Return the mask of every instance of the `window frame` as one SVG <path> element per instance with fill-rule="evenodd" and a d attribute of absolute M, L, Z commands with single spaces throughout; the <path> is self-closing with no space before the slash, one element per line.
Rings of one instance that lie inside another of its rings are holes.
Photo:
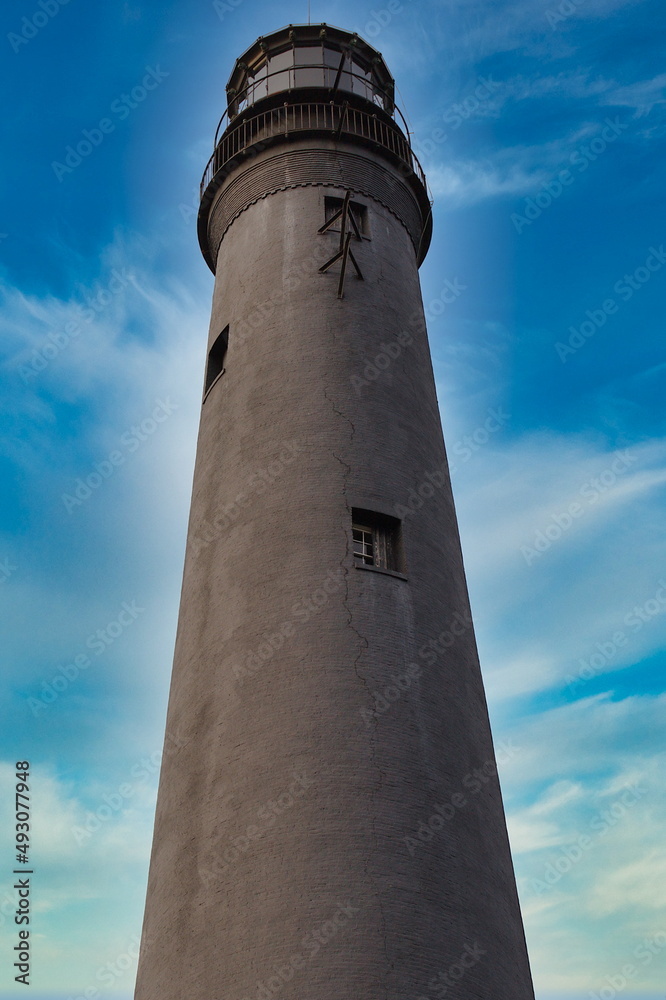
<path fill-rule="evenodd" d="M 356 224 L 361 240 L 371 240 L 370 232 L 368 204 L 350 199 L 349 204 L 350 211 Z M 324 223 L 328 222 L 343 206 L 344 198 L 334 194 L 324 194 Z M 340 231 L 339 224 L 335 223 L 337 227 L 328 227 L 323 235 L 327 233 L 334 233 L 339 235 Z"/>
<path fill-rule="evenodd" d="M 402 537 L 402 522 L 397 518 L 379 512 L 361 508 L 352 508 L 352 552 L 355 568 L 383 573 L 406 579 L 404 551 Z M 372 541 L 366 540 L 369 534 Z"/>
<path fill-rule="evenodd" d="M 204 378 L 204 388 L 202 402 L 204 402 L 215 385 L 226 371 L 226 360 L 228 351 L 229 337 L 229 325 L 227 325 L 216 338 L 210 348 L 207 355 L 207 360 Z M 219 368 L 211 376 L 211 368 Z"/>

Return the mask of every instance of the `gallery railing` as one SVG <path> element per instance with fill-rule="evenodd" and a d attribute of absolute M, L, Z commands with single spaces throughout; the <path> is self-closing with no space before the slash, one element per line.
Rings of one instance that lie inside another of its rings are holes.
<path fill-rule="evenodd" d="M 274 138 L 300 132 L 330 132 L 337 138 L 346 135 L 358 136 L 391 152 L 415 174 L 425 187 L 426 181 L 424 171 L 404 135 L 397 128 L 391 127 L 377 116 L 350 106 L 331 102 L 327 103 L 285 104 L 246 119 L 223 135 L 206 167 L 201 184 L 202 196 L 217 173 L 232 164 L 233 159 L 263 142 L 269 145 Z"/>

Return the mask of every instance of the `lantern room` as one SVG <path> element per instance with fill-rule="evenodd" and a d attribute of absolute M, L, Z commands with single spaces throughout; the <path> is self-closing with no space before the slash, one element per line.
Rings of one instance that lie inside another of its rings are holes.
<path fill-rule="evenodd" d="M 394 110 L 394 82 L 381 55 L 359 36 L 325 24 L 317 25 L 291 25 L 258 39 L 237 61 L 227 86 L 228 116 L 231 120 L 251 105 L 278 94 L 286 100 L 290 91 L 308 90 L 349 99 L 350 95 L 372 104 L 393 116 Z"/>

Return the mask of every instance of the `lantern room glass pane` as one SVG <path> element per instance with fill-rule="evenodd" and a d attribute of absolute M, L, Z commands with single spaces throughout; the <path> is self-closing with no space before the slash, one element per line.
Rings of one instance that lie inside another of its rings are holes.
<path fill-rule="evenodd" d="M 324 62 L 327 67 L 324 72 L 324 86 L 329 88 L 334 86 L 338 71 L 340 67 L 341 60 L 343 60 L 343 68 L 338 85 L 339 89 L 350 91 L 352 90 L 352 78 L 350 73 L 351 63 L 350 56 L 339 49 L 331 48 L 324 46 Z"/>
<path fill-rule="evenodd" d="M 289 89 L 291 85 L 291 78 L 294 70 L 285 70 L 277 73 L 275 75 L 269 76 L 267 81 L 268 87 L 268 93 L 270 94 Z"/>
<path fill-rule="evenodd" d="M 342 54 L 341 50 L 324 46 L 323 52 L 324 54 L 324 63 L 325 65 L 337 68 L 339 65 Z"/>
<path fill-rule="evenodd" d="M 323 52 L 325 68 L 324 73 L 324 86 L 329 87 L 333 86 L 340 61 L 343 57 L 343 53 L 339 50 L 324 46 Z"/>
<path fill-rule="evenodd" d="M 270 56 L 268 63 L 268 77 L 267 81 L 268 93 L 270 94 L 289 89 L 293 84 L 293 74 L 294 50 L 290 48 L 279 53 Z"/>
<path fill-rule="evenodd" d="M 324 68 L 320 66 L 318 67 L 297 67 L 295 70 L 295 87 L 320 87 L 324 86 Z"/>
<path fill-rule="evenodd" d="M 271 54 L 269 58 L 270 73 L 292 66 L 294 63 L 294 50 L 290 48 L 275 54 Z"/>
<path fill-rule="evenodd" d="M 295 64 L 298 66 L 310 65 L 319 66 L 323 63 L 322 54 L 322 48 L 320 44 L 317 46 L 297 46 L 295 49 Z"/>
<path fill-rule="evenodd" d="M 353 70 L 356 75 L 362 77 L 367 80 L 370 80 L 372 77 L 371 71 L 364 65 L 355 59 L 353 61 Z"/>
<path fill-rule="evenodd" d="M 352 89 L 353 93 L 358 94 L 368 100 L 372 100 L 372 87 L 367 72 L 355 62 L 353 66 Z"/>
<path fill-rule="evenodd" d="M 247 98 L 250 103 L 259 100 L 267 95 L 267 85 L 266 81 L 267 67 L 266 62 L 256 70 L 248 74 L 248 89 Z"/>

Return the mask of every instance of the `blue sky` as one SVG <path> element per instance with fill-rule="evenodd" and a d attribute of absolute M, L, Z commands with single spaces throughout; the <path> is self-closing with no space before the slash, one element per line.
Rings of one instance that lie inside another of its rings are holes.
<path fill-rule="evenodd" d="M 444 430 L 451 459 L 470 589 L 496 744 L 511 740 L 500 774 L 538 1000 L 611 995 L 629 964 L 633 969 L 622 998 L 663 998 L 666 939 L 663 734 L 666 625 L 664 360 L 666 75 L 663 68 L 664 9 L 658 0 L 544 0 L 374 3 L 312 1 L 312 18 L 357 30 L 382 51 L 393 73 L 434 198 L 434 239 L 421 275 Z M 128 1000 L 132 992 L 178 603 L 212 279 L 197 249 L 194 206 L 234 59 L 259 34 L 307 17 L 306 3 L 280 5 L 247 0 L 87 4 L 27 1 L 3 12 L 4 150 L 0 251 L 2 350 L 0 593 L 5 618 L 2 750 L 2 854 L 7 872 L 12 858 L 9 801 L 15 759 L 33 762 L 35 899 L 33 999 L 78 997 L 93 986 L 105 1000 Z M 2 953 L 6 960 L 15 941 L 6 879 L 0 903 Z M 98 468 L 101 483 L 87 497 L 76 484 Z M 87 136 L 92 148 L 79 164 L 66 153 Z M 3 962 L 2 996 L 22 996 Z M 462 289 L 453 303 L 442 300 L 447 280 Z M 139 101 L 122 96 L 145 85 Z"/>

